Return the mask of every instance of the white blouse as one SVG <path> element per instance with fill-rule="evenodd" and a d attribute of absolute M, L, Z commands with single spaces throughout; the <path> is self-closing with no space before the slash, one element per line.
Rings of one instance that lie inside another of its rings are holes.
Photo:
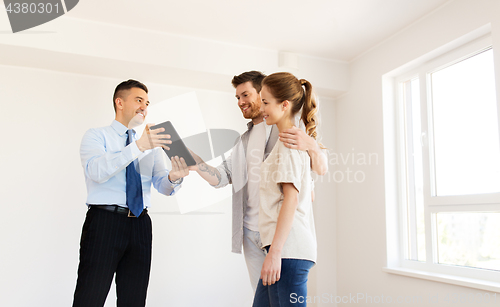
<path fill-rule="evenodd" d="M 290 149 L 284 146 L 283 142 L 279 140 L 266 160 L 261 165 L 260 199 L 259 222 L 259 230 L 263 246 L 271 245 L 276 229 L 277 221 L 284 197 L 282 189 L 281 183 L 292 183 L 299 192 L 298 199 L 298 205 L 295 214 L 291 230 L 282 250 L 282 258 L 302 259 L 316 262 L 317 254 L 317 247 L 311 196 L 312 188 L 312 184 L 310 162 L 310 158 L 307 152 L 294 149 Z"/>

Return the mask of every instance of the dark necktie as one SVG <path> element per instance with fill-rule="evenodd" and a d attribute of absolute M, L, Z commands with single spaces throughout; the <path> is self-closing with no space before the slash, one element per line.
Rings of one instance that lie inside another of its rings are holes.
<path fill-rule="evenodd" d="M 143 201 L 141 176 L 138 172 L 139 169 L 138 160 L 136 159 L 129 164 L 126 168 L 126 202 L 129 209 L 136 217 L 139 217 L 143 210 Z M 128 130 L 127 133 L 128 137 L 127 138 L 126 146 L 130 144 L 133 134 L 132 130 Z M 135 160 L 137 163 L 137 172 L 134 164 Z"/>

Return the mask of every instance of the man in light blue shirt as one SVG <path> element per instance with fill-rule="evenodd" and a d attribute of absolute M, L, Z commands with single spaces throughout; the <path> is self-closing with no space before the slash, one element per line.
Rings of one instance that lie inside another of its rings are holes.
<path fill-rule="evenodd" d="M 164 128 L 150 130 L 151 124 L 147 125 L 141 137 L 137 138 L 134 128 L 143 123 L 146 116 L 149 103 L 147 86 L 137 81 L 130 80 L 120 83 L 115 90 L 113 100 L 116 116 L 110 126 L 88 130 L 82 140 L 80 152 L 88 194 L 86 203 L 89 208 L 83 227 L 80 248 L 80 259 L 77 284 L 75 290 L 73 306 L 104 306 L 114 274 L 116 276 L 117 306 L 145 306 L 151 260 L 152 234 L 151 221 L 146 209 L 150 206 L 150 197 L 151 183 L 161 194 L 172 195 L 177 192 L 184 177 L 190 173 L 184 159 L 176 157 L 171 159 L 172 167 L 170 172 L 165 166 L 163 148 L 169 150 L 170 136 L 163 134 Z"/>

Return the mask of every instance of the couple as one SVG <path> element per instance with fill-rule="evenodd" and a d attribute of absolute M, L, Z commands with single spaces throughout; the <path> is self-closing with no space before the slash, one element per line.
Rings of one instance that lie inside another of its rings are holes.
<path fill-rule="evenodd" d="M 315 140 L 315 122 L 316 104 L 312 98 L 311 85 L 305 80 L 297 80 L 292 74 L 278 73 L 266 77 L 258 72 L 246 72 L 233 79 L 239 106 L 245 118 L 251 119 L 249 130 L 241 136 L 244 151 L 235 149 L 225 164 L 214 169 L 198 159 L 195 170 L 213 186 L 220 187 L 232 183 L 248 174 L 248 184 L 238 192 L 233 189 L 233 252 L 240 252 L 243 245 L 252 285 L 257 287 L 254 306 L 274 306 L 278 302 L 289 305 L 291 292 L 305 296 L 307 275 L 316 258 L 316 245 L 312 215 L 311 168 L 320 175 L 326 172 L 326 159 Z M 113 277 L 116 271 L 117 306 L 145 306 L 151 259 L 151 221 L 147 213 L 149 203 L 151 182 L 160 193 L 171 196 L 180 188 L 183 178 L 190 172 L 182 158 L 172 158 L 172 171 L 168 171 L 162 161 L 160 146 L 168 149 L 169 140 L 158 134 L 163 129 L 153 130 L 146 128 L 141 138 L 135 140 L 133 127 L 144 120 L 148 104 L 147 89 L 141 82 L 130 80 L 119 84 L 113 98 L 116 116 L 111 126 L 88 130 L 82 141 L 81 155 L 88 191 L 87 205 L 89 209 L 82 231 L 78 277 L 73 306 L 103 306 Z M 293 118 L 300 109 L 307 134 L 293 126 Z M 141 161 L 140 175 L 136 170 L 138 157 Z M 277 136 L 279 128 L 281 142 L 274 146 Z M 262 159 L 269 155 L 258 172 Z M 260 159 L 254 154 L 256 150 L 262 154 Z M 151 163 L 141 163 L 148 158 Z M 264 116 L 269 126 L 263 123 Z M 280 298 L 276 293 L 284 293 Z"/>

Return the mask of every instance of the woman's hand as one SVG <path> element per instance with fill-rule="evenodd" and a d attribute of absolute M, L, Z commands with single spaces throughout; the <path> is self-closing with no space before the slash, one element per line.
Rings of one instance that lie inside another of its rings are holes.
<path fill-rule="evenodd" d="M 268 253 L 265 258 L 261 272 L 261 276 L 262 282 L 264 286 L 271 285 L 279 281 L 281 274 L 281 252 L 273 250 L 271 245 Z"/>

